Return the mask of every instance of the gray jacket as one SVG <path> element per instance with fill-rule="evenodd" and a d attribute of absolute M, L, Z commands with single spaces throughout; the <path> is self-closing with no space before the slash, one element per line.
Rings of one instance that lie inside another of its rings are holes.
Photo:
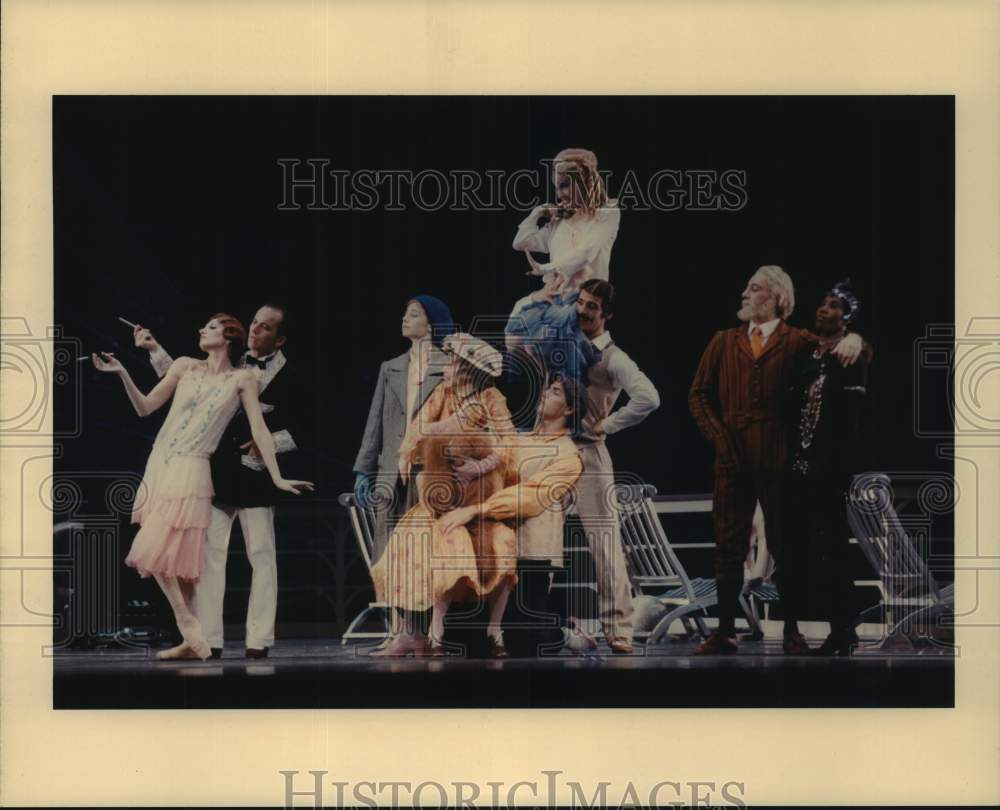
<path fill-rule="evenodd" d="M 394 485 L 398 479 L 398 452 L 407 427 L 406 412 L 406 390 L 409 362 L 409 351 L 397 357 L 382 363 L 370 409 L 360 449 L 354 464 L 354 472 L 369 475 L 378 472 L 379 480 Z M 423 380 L 415 402 L 415 414 L 434 389 L 442 381 L 444 359 L 436 349 L 430 367 Z"/>

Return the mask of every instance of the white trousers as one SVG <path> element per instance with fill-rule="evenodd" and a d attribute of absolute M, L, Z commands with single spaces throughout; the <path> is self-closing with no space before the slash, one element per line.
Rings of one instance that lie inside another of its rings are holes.
<path fill-rule="evenodd" d="M 214 648 L 223 648 L 223 614 L 228 548 L 234 517 L 239 518 L 252 575 L 246 623 L 246 647 L 259 649 L 273 646 L 277 601 L 277 576 L 274 519 L 274 507 L 255 507 L 225 511 L 213 506 L 207 534 L 203 572 L 194 590 L 194 610 L 208 644 Z"/>

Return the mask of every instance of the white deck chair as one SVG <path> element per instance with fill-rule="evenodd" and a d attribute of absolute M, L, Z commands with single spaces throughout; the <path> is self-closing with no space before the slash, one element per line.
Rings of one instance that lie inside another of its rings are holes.
<path fill-rule="evenodd" d="M 671 609 L 649 632 L 647 643 L 658 643 L 674 621 L 680 620 L 690 636 L 697 634 L 707 638 L 708 632 L 705 622 L 706 609 L 717 605 L 717 587 L 714 578 L 689 578 L 660 520 L 653 497 L 658 493 L 654 486 L 618 486 L 623 543 L 635 586 L 642 594 L 652 596 Z M 778 591 L 769 583 L 748 583 L 741 591 L 739 603 L 754 639 L 764 638 L 757 610 L 761 603 L 777 601 Z M 669 511 L 679 513 L 711 511 L 711 498 L 707 496 L 668 496 L 662 499 L 680 507 Z M 692 499 L 697 501 L 696 508 L 692 509 Z"/>
<path fill-rule="evenodd" d="M 389 607 L 385 602 L 373 601 L 353 619 L 344 633 L 341 640 L 342 645 L 346 645 L 349 641 L 359 639 L 385 639 L 390 631 Z M 343 493 L 338 498 L 338 503 L 348 510 L 355 537 L 363 558 L 370 573 L 373 562 L 374 537 L 376 518 L 374 510 L 360 507 L 352 493 Z M 385 628 L 383 632 L 361 631 L 356 629 L 361 626 L 374 614 L 380 611 Z"/>
<path fill-rule="evenodd" d="M 914 637 L 914 624 L 938 621 L 942 614 L 954 610 L 954 585 L 941 587 L 905 531 L 893 506 L 893 491 L 889 477 L 883 474 L 867 473 L 855 476 L 848 498 L 847 516 L 850 526 L 866 558 L 879 577 L 882 600 L 879 608 L 884 609 L 888 631 L 886 640 L 901 636 Z"/>
<path fill-rule="evenodd" d="M 680 620 L 690 634 L 695 631 L 707 638 L 708 631 L 704 621 L 705 609 L 716 604 L 717 599 L 715 581 L 710 579 L 689 578 L 669 541 L 655 509 L 652 498 L 656 493 L 655 487 L 648 485 L 631 485 L 617 487 L 620 514 L 621 537 L 633 584 L 641 594 L 654 597 L 671 610 L 649 631 L 648 643 L 657 643 L 675 620 Z"/>

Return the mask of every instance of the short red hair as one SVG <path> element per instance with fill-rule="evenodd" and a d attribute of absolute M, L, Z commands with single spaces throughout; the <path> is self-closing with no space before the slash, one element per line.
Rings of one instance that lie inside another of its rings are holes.
<path fill-rule="evenodd" d="M 209 320 L 217 320 L 223 328 L 223 336 L 229 343 L 229 353 L 231 362 L 236 365 L 245 352 L 247 339 L 247 333 L 245 328 L 239 320 L 233 316 L 226 313 L 217 313 Z"/>

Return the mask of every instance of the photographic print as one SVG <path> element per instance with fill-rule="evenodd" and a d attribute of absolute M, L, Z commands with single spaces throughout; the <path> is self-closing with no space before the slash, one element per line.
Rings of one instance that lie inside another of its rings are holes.
<path fill-rule="evenodd" d="M 0 570 L 0 788 L 5 804 L 619 806 L 877 803 L 996 803 L 996 406 L 997 18 L 992 4 L 488 4 L 226 3 L 8 3 L 2 5 L 2 320 Z"/>
<path fill-rule="evenodd" d="M 53 483 L 54 543 L 72 565 L 54 578 L 56 707 L 952 706 L 953 460 L 936 456 L 935 431 L 949 430 L 947 359 L 953 356 L 954 97 L 56 97 L 53 101 L 56 319 L 72 347 L 54 411 L 66 435 Z"/>

